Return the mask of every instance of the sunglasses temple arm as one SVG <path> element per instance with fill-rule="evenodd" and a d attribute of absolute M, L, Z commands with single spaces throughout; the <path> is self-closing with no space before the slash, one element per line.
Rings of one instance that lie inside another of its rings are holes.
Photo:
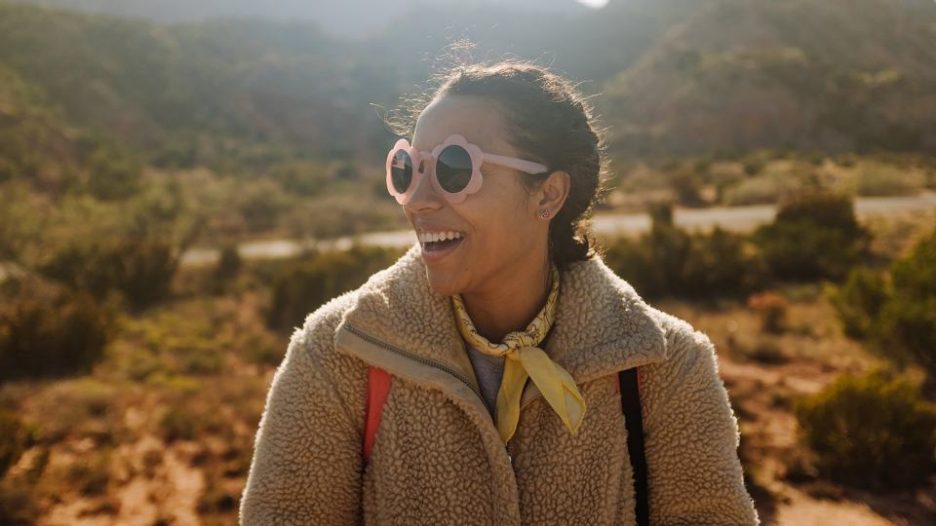
<path fill-rule="evenodd" d="M 531 174 L 535 174 L 547 171 L 547 167 L 541 164 L 530 161 L 494 154 L 489 154 L 485 153 L 483 159 L 484 161 L 510 168 L 516 169 Z"/>

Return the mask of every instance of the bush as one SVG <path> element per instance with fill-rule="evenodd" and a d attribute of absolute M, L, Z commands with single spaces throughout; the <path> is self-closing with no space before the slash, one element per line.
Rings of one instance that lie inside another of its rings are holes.
<path fill-rule="evenodd" d="M 171 242 L 163 238 L 155 237 L 108 239 L 69 244 L 56 252 L 40 266 L 40 272 L 46 276 L 64 283 L 74 288 L 90 292 L 95 298 L 102 299 L 111 291 L 117 291 L 125 297 L 133 308 L 141 308 L 154 304 L 168 296 L 172 279 L 178 267 L 179 249 Z"/>
<path fill-rule="evenodd" d="M 930 235 L 918 243 L 906 258 L 895 261 L 890 268 L 890 273 L 893 291 L 889 301 L 881 309 L 879 330 L 881 345 L 898 347 L 904 350 L 910 359 L 924 367 L 931 374 L 936 374 L 936 228 Z"/>
<path fill-rule="evenodd" d="M 604 258 L 609 267 L 626 280 L 643 296 L 652 298 L 679 294 L 683 292 L 680 287 L 683 283 L 683 269 L 691 248 L 691 237 L 680 229 L 654 221 L 654 225 L 650 233 L 635 241 L 623 237 L 613 242 L 604 250 Z"/>
<path fill-rule="evenodd" d="M 279 185 L 270 180 L 264 180 L 249 186 L 239 194 L 237 208 L 248 230 L 253 233 L 269 231 L 277 225 L 283 211 L 289 209 L 289 201 Z"/>
<path fill-rule="evenodd" d="M 142 170 L 139 161 L 127 150 L 110 146 L 101 146 L 90 156 L 87 162 L 89 172 L 88 191 L 97 198 L 103 200 L 113 200 L 126 199 L 138 191 L 140 187 L 140 177 Z"/>
<path fill-rule="evenodd" d="M 774 275 L 782 279 L 809 281 L 826 278 L 837 280 L 843 278 L 867 250 L 870 235 L 858 224 L 851 199 L 847 196 L 826 192 L 804 193 L 780 206 L 774 223 L 758 228 L 753 238 L 760 248 L 768 266 Z"/>
<path fill-rule="evenodd" d="M 866 338 L 872 341 L 881 354 L 901 365 L 912 362 L 921 366 L 931 375 L 936 374 L 936 229 L 930 235 L 919 242 L 907 257 L 893 262 L 889 270 L 890 279 L 867 270 L 856 270 L 851 273 L 847 282 L 833 293 L 833 300 L 847 335 L 856 338 Z"/>
<path fill-rule="evenodd" d="M 302 323 L 306 315 L 334 297 L 360 286 L 374 273 L 392 264 L 400 255 L 399 251 L 372 247 L 354 246 L 350 250 L 320 253 L 299 260 L 290 265 L 274 278 L 271 305 L 266 315 L 268 327 L 275 329 L 286 330 Z"/>
<path fill-rule="evenodd" d="M 763 278 L 762 266 L 756 254 L 749 251 L 743 237 L 716 228 L 709 234 L 690 234 L 672 225 L 672 209 L 665 208 L 652 210 L 653 224 L 650 232 L 637 240 L 621 238 L 610 242 L 603 250 L 603 258 L 609 267 L 632 285 L 642 295 L 649 298 L 671 296 L 699 299 L 744 294 L 759 287 Z"/>
<path fill-rule="evenodd" d="M 919 388 L 904 379 L 892 379 L 885 372 L 877 371 L 860 377 L 844 376 L 822 391 L 797 401 L 794 410 L 801 428 L 803 439 L 816 455 L 816 466 L 821 474 L 845 484 L 871 488 L 886 488 L 909 487 L 925 482 L 936 466 L 936 407 L 922 399 Z"/>
<path fill-rule="evenodd" d="M 763 286 L 766 275 L 763 262 L 744 237 L 715 227 L 709 234 L 696 234 L 691 237 L 691 249 L 684 266 L 681 289 L 685 291 L 682 295 L 695 299 L 719 296 L 742 296 Z"/>
<path fill-rule="evenodd" d="M 88 372 L 103 356 L 104 347 L 112 331 L 112 313 L 84 293 L 75 293 L 43 283 L 36 279 L 24 279 L 8 285 L 15 289 L 0 305 L 0 381 L 32 377 L 47 377 Z"/>
<path fill-rule="evenodd" d="M 864 268 L 855 268 L 849 274 L 848 278 L 842 286 L 831 293 L 831 300 L 843 325 L 844 331 L 847 336 L 854 338 L 863 338 L 871 336 L 876 333 L 876 324 L 882 308 L 889 296 L 886 282 L 880 274 Z"/>

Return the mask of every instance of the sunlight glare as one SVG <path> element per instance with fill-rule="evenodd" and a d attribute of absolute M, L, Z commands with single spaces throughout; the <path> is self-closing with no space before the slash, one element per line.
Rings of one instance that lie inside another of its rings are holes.
<path fill-rule="evenodd" d="M 597 9 L 603 7 L 607 4 L 609 0 L 576 0 L 580 3 L 588 7 Z"/>

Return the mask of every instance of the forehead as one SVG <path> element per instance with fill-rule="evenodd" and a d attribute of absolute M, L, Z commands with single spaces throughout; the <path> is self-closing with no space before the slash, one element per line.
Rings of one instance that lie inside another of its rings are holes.
<path fill-rule="evenodd" d="M 499 105 L 487 99 L 472 96 L 448 95 L 434 100 L 423 110 L 418 119 L 414 130 L 413 145 L 420 150 L 428 151 L 452 134 L 459 134 L 486 152 L 506 154 L 513 154 L 514 150 L 507 139 L 507 131 L 503 112 Z"/>

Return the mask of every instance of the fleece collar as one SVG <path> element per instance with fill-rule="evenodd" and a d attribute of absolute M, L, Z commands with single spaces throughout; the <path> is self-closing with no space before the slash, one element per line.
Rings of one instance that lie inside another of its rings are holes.
<path fill-rule="evenodd" d="M 345 313 L 336 331 L 336 348 L 396 375 L 480 404 L 478 383 L 456 324 L 449 298 L 434 293 L 429 285 L 418 244 L 414 244 L 396 263 L 372 276 L 359 290 L 351 307 Z M 664 334 L 659 324 L 650 313 L 650 308 L 627 283 L 616 275 L 597 256 L 589 260 L 573 263 L 562 275 L 556 318 L 552 331 L 543 347 L 547 354 L 569 372 L 578 384 L 625 369 L 663 360 L 666 356 Z M 533 383 L 529 382 L 522 398 L 522 407 L 539 395 Z"/>

